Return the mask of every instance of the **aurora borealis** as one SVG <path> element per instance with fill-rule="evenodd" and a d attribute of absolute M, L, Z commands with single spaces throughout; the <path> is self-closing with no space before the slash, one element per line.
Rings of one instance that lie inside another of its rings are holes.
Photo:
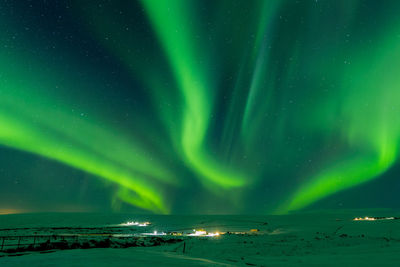
<path fill-rule="evenodd" d="M 400 1 L 350 0 L 331 1 L 327 0 L 205 1 L 190 0 L 86 1 L 4 1 L 0 6 L 0 210 L 46 211 L 83 210 L 120 210 L 161 213 L 286 213 L 290 211 L 314 208 L 400 207 L 395 190 L 399 186 L 400 96 Z"/>

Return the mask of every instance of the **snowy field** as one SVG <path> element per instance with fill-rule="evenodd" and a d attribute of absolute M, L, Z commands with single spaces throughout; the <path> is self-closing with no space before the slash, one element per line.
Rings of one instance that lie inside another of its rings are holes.
<path fill-rule="evenodd" d="M 0 215 L 0 237 L 6 237 L 5 245 L 0 253 L 0 266 L 158 266 L 362 266 L 400 266 L 400 220 L 354 221 L 354 217 L 375 216 L 399 216 L 394 211 L 359 211 L 336 213 L 319 213 L 276 216 L 140 216 L 125 214 L 110 215 L 96 214 L 34 214 Z M 38 236 L 48 236 L 51 241 L 65 237 L 64 243 L 96 244 L 107 239 L 109 247 L 81 249 L 82 247 L 59 249 L 25 250 L 32 241 L 32 237 L 36 237 L 35 249 L 47 238 L 40 240 Z M 20 251 L 12 253 L 5 252 L 5 248 L 10 249 L 20 236 L 31 237 L 20 240 Z M 213 236 L 193 236 L 194 230 L 220 234 Z M 151 224 L 143 227 L 133 224 L 123 225 L 128 222 L 150 222 Z"/>

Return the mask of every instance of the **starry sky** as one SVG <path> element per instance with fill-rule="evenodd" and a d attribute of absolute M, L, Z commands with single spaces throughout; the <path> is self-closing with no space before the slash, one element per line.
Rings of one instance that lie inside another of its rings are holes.
<path fill-rule="evenodd" d="M 357 208 L 399 208 L 400 168 L 398 153 L 400 134 L 400 0 L 350 0 L 142 0 L 92 1 L 0 0 L 0 213 L 50 211 L 105 211 L 168 214 L 184 213 L 199 214 L 284 214 L 292 211 Z"/>

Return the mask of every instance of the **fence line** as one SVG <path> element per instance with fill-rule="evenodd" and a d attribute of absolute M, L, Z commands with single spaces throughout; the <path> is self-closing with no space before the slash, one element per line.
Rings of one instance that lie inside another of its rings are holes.
<path fill-rule="evenodd" d="M 9 236 L 0 236 L 1 243 L 0 250 L 3 252 L 10 248 L 14 248 L 18 249 L 26 247 L 30 247 L 34 249 L 36 245 L 38 246 L 42 244 L 46 244 L 50 245 L 51 243 L 60 242 L 73 241 L 77 243 L 79 241 L 88 241 L 96 237 L 103 237 L 103 239 L 136 239 L 139 237 L 135 236 L 124 237 L 114 236 L 110 234 L 88 234 L 86 235 L 31 235 Z"/>

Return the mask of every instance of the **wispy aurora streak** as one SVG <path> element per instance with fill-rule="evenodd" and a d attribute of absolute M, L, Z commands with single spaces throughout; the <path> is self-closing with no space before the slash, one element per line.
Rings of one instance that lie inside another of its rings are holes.
<path fill-rule="evenodd" d="M 113 199 L 156 213 L 165 213 L 197 210 L 217 206 L 219 212 L 272 212 L 283 213 L 304 208 L 338 192 L 349 189 L 382 176 L 397 163 L 400 133 L 400 49 L 400 21 L 395 11 L 400 11 L 400 2 L 389 1 L 378 9 L 374 1 L 345 0 L 341 1 L 259 1 L 134 0 L 94 3 L 75 1 L 64 10 L 62 17 L 72 17 L 71 22 L 61 24 L 61 33 L 76 25 L 88 36 L 82 43 L 94 42 L 90 47 L 118 63 L 110 67 L 100 59 L 99 66 L 90 65 L 87 58 L 82 57 L 79 38 L 71 34 L 75 42 L 66 49 L 56 48 L 53 53 L 42 48 L 55 41 L 55 47 L 62 47 L 64 41 L 54 40 L 42 31 L 34 32 L 40 25 L 19 26 L 14 17 L 3 17 L 0 36 L 6 44 L 0 51 L 0 144 L 56 161 L 98 177 L 115 187 Z M 86 73 L 85 81 L 76 81 L 72 73 Z M 123 72 L 130 77 L 122 82 L 112 75 Z M 14 28 L 21 35 L 13 41 L 10 30 Z M 107 73 L 99 82 L 96 72 Z M 34 30 L 32 36 L 24 32 L 27 27 Z M 67 58 L 56 61 L 54 55 Z M 46 36 L 33 41 L 34 36 Z M 63 85 L 55 91 L 54 85 Z"/>

